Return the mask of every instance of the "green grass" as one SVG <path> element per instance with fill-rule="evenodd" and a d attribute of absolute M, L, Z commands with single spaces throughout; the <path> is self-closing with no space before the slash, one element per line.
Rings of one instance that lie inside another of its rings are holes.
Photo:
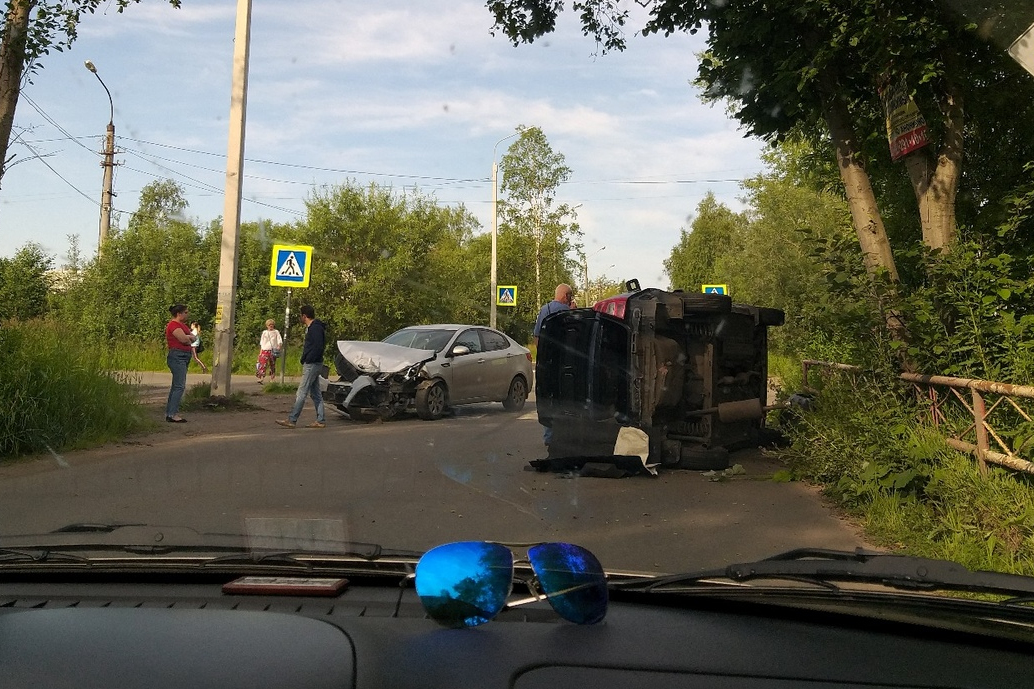
<path fill-rule="evenodd" d="M 803 382 L 802 377 L 801 363 L 798 358 L 774 352 L 770 350 L 768 354 L 768 375 L 777 381 L 780 390 L 790 394 L 801 391 Z"/>
<path fill-rule="evenodd" d="M 124 371 L 167 371 L 166 355 L 167 351 L 163 341 L 153 341 L 149 342 L 129 340 L 112 342 L 109 346 L 100 348 L 105 354 L 105 364 L 113 370 Z M 257 357 L 257 349 L 235 351 L 233 359 L 233 374 L 254 374 Z M 287 361 L 286 375 L 290 376 L 301 375 L 301 367 L 296 355 L 292 360 Z M 213 353 L 209 343 L 199 357 L 211 370 L 213 363 Z M 277 363 L 277 376 L 285 361 L 282 357 Z M 300 350 L 296 352 L 292 349 L 292 354 L 300 354 Z"/>
<path fill-rule="evenodd" d="M 111 368 L 102 352 L 95 348 L 83 347 L 58 324 L 50 321 L 39 320 L 25 323 L 4 322 L 0 331 L 0 458 L 79 448 L 119 439 L 130 433 L 147 429 L 153 425 L 139 405 L 134 386 Z"/>
<path fill-rule="evenodd" d="M 198 383 L 186 389 L 179 408 L 185 411 L 233 411 L 252 410 L 258 408 L 246 401 L 246 396 L 241 392 L 233 393 L 229 396 L 223 396 L 211 397 L 211 383 Z"/>
<path fill-rule="evenodd" d="M 862 525 L 870 542 L 914 555 L 951 560 L 972 568 L 1034 575 L 1034 478 L 992 466 L 985 477 L 980 474 L 972 457 L 949 447 L 939 432 L 919 422 L 919 405 L 891 381 L 859 380 L 846 376 L 828 378 L 815 410 L 791 416 L 786 430 L 794 443 L 780 453 L 795 478 L 821 485 L 824 493 Z"/>
<path fill-rule="evenodd" d="M 297 391 L 298 385 L 293 383 L 285 383 L 274 382 L 268 383 L 263 387 L 263 394 L 295 394 Z"/>
<path fill-rule="evenodd" d="M 166 362 L 166 349 L 163 343 L 149 343 L 134 341 L 115 341 L 106 352 L 106 364 L 114 370 L 131 371 L 157 371 L 168 370 Z M 205 360 L 204 354 L 201 360 Z"/>

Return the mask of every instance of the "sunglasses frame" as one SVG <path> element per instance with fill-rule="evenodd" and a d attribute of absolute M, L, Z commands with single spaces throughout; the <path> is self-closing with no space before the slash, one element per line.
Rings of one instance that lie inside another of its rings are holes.
<path fill-rule="evenodd" d="M 609 578 L 600 564 L 601 582 L 586 583 L 553 593 L 546 593 L 543 589 L 539 576 L 529 557 L 520 558 L 514 557 L 514 549 L 528 549 L 542 545 L 562 545 L 573 546 L 588 553 L 599 564 L 598 560 L 592 552 L 582 546 L 565 542 L 549 541 L 523 542 L 508 542 L 485 540 L 466 542 L 501 546 L 510 550 L 511 560 L 509 587 L 505 597 L 509 599 L 513 594 L 514 583 L 519 583 L 528 589 L 530 595 L 512 601 L 508 599 L 498 611 L 485 622 L 491 621 L 504 612 L 526 605 L 543 601 L 548 602 L 555 613 L 562 618 L 575 624 L 580 624 L 568 619 L 559 612 L 551 599 L 603 583 L 604 593 L 609 592 L 608 582 Z M 412 582 L 415 589 L 416 571 L 407 575 L 399 585 L 403 590 L 408 582 Z M 526 566 L 531 570 L 531 577 L 517 576 L 517 565 Z M 423 554 L 437 549 L 464 542 L 460 541 L 438 545 Z M 602 620 L 606 613 L 606 600 L 603 615 L 597 621 L 581 624 L 594 624 Z M 448 626 L 445 621 L 436 619 L 428 613 L 429 617 L 439 623 Z M 461 625 L 457 628 L 472 628 L 480 625 Z M 398 601 L 401 603 L 402 590 Z"/>

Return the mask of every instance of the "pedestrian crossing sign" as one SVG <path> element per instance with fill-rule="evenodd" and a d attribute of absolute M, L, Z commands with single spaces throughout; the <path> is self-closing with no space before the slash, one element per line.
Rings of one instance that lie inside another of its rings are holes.
<path fill-rule="evenodd" d="M 270 285 L 275 286 L 305 288 L 309 286 L 313 248 L 309 246 L 293 245 L 274 245 L 272 251 L 272 258 L 270 278 Z"/>
<path fill-rule="evenodd" d="M 514 307 L 517 303 L 517 286 L 497 286 L 496 303 L 497 306 L 505 306 Z"/>
<path fill-rule="evenodd" d="M 702 284 L 702 293 L 711 294 L 728 295 L 728 288 L 726 284 Z"/>

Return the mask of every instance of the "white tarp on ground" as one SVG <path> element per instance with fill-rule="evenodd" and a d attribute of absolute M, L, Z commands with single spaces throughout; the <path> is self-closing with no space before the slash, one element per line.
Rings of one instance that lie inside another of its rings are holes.
<path fill-rule="evenodd" d="M 380 342 L 352 341 L 337 341 L 338 349 L 344 358 L 361 373 L 390 373 L 402 371 L 414 365 L 428 361 L 436 357 L 436 352 L 432 350 L 417 349 Z"/>

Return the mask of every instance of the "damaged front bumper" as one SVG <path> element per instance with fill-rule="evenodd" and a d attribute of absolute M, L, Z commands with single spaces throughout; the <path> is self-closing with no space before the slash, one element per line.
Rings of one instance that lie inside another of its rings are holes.
<path fill-rule="evenodd" d="M 338 341 L 338 352 L 334 362 L 340 379 L 328 383 L 323 399 L 340 411 L 358 420 L 375 418 L 388 419 L 413 408 L 418 385 L 428 378 L 423 365 L 435 358 L 437 353 L 430 350 L 414 349 L 378 342 Z"/>

